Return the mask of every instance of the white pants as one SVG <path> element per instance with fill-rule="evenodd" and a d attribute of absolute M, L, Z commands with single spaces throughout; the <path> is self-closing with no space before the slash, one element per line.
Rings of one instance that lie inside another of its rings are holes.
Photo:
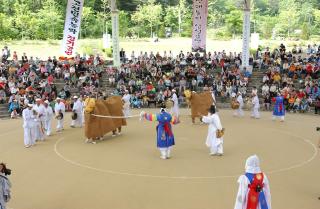
<path fill-rule="evenodd" d="M 126 117 L 130 116 L 130 107 L 125 107 L 123 110 L 124 116 Z"/>
<path fill-rule="evenodd" d="M 161 156 L 161 158 L 164 158 L 162 159 L 166 158 L 170 158 L 171 148 L 172 147 L 168 147 L 164 148 L 159 148 Z"/>
<path fill-rule="evenodd" d="M 81 113 L 77 113 L 77 117 L 78 116 L 76 120 L 72 120 L 71 122 L 71 126 L 80 127 L 82 127 L 83 122 L 82 118 L 82 114 Z"/>
<path fill-rule="evenodd" d="M 238 116 L 243 117 L 244 116 L 244 112 L 242 108 L 243 107 L 239 107 L 234 113 L 234 116 Z"/>
<path fill-rule="evenodd" d="M 51 120 L 48 120 L 44 122 L 45 126 L 46 134 L 47 136 L 51 135 Z"/>
<path fill-rule="evenodd" d="M 253 108 L 251 115 L 251 117 L 258 119 L 260 118 L 259 108 Z"/>
<path fill-rule="evenodd" d="M 216 143 L 210 146 L 210 154 L 223 154 L 223 139 L 221 138 L 217 139 L 216 138 Z"/>
<path fill-rule="evenodd" d="M 26 146 L 30 146 L 35 144 L 35 138 L 36 140 L 35 132 L 35 128 L 24 128 L 24 145 Z"/>
<path fill-rule="evenodd" d="M 83 126 L 85 123 L 84 111 L 83 110 L 81 116 L 82 120 L 81 122 Z"/>
<path fill-rule="evenodd" d="M 277 116 L 273 115 L 272 118 L 272 120 L 276 120 L 276 118 L 280 118 L 281 122 L 282 120 L 283 122 L 285 117 L 283 116 Z"/>
<path fill-rule="evenodd" d="M 37 122 L 36 126 L 35 127 L 35 139 L 37 140 L 41 140 L 42 142 L 45 138 L 45 131 L 44 122 L 40 121 L 42 122 Z"/>
<path fill-rule="evenodd" d="M 171 109 L 171 114 L 176 117 L 178 118 L 179 116 L 179 107 L 177 106 L 173 106 Z"/>
<path fill-rule="evenodd" d="M 56 126 L 57 130 L 58 131 L 62 131 L 63 127 L 63 123 L 64 119 L 60 120 L 58 120 L 57 123 L 57 128 Z"/>

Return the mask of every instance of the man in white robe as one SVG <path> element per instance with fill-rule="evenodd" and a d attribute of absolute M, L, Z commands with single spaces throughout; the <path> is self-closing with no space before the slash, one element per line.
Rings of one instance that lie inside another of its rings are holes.
<path fill-rule="evenodd" d="M 55 112 L 56 118 L 61 112 L 63 115 L 62 119 L 57 119 L 57 132 L 61 132 L 63 130 L 63 126 L 65 111 L 65 106 L 63 102 L 62 103 L 61 98 L 57 98 L 56 101 L 55 108 Z"/>
<path fill-rule="evenodd" d="M 47 99 L 44 103 L 45 114 L 44 117 L 44 125 L 47 137 L 48 136 L 52 135 L 51 134 L 51 123 L 53 115 L 53 111 L 51 105 L 50 107 L 50 103 Z"/>
<path fill-rule="evenodd" d="M 130 116 L 130 103 L 131 95 L 130 95 L 128 90 L 125 90 L 125 94 L 123 95 L 122 99 L 124 103 L 123 110 L 125 118 L 126 117 Z"/>
<path fill-rule="evenodd" d="M 238 91 L 236 100 L 239 104 L 239 108 L 235 111 L 234 116 L 244 117 L 242 116 L 244 116 L 244 112 L 243 109 L 244 103 L 243 98 L 241 92 L 239 92 Z"/>
<path fill-rule="evenodd" d="M 248 204 L 253 208 L 252 206 L 257 205 L 255 209 L 271 209 L 271 197 L 269 183 L 267 176 L 261 172 L 259 158 L 255 155 L 249 157 L 246 161 L 245 170 L 245 175 L 241 175 L 238 180 L 239 186 L 238 192 L 235 204 L 234 209 L 248 209 Z M 259 202 L 256 202 L 257 198 Z"/>
<path fill-rule="evenodd" d="M 203 116 L 202 118 L 202 122 L 208 124 L 209 124 L 208 130 L 208 134 L 206 140 L 206 144 L 208 148 L 209 146 L 210 151 L 210 155 L 215 155 L 222 156 L 223 154 L 223 138 L 217 138 L 216 132 L 218 131 L 216 130 L 222 130 L 222 127 L 221 122 L 219 116 L 216 112 L 216 109 L 214 105 L 213 104 L 210 108 L 208 116 Z"/>
<path fill-rule="evenodd" d="M 37 112 L 36 124 L 35 129 L 36 140 L 43 141 L 45 140 L 45 135 L 44 120 L 45 110 L 43 105 L 41 104 L 42 100 L 39 98 L 36 99 L 36 103 L 33 107 L 33 109 L 36 113 Z"/>
<path fill-rule="evenodd" d="M 28 103 L 27 108 L 24 109 L 22 113 L 23 122 L 24 134 L 24 144 L 26 148 L 30 148 L 29 147 L 34 145 L 35 143 L 35 129 L 36 121 L 35 121 L 37 116 L 35 115 L 33 109 L 32 111 L 33 105 Z"/>
<path fill-rule="evenodd" d="M 178 98 L 176 92 L 176 91 L 174 88 L 172 91 L 173 94 L 171 99 L 173 102 L 173 107 L 171 109 L 171 114 L 176 117 L 178 118 L 179 116 L 179 103 Z"/>
<path fill-rule="evenodd" d="M 71 110 L 77 114 L 77 116 L 76 120 L 72 120 L 71 123 L 71 127 L 82 127 L 83 119 L 82 121 L 83 107 L 81 100 L 76 96 L 73 97 L 74 101 L 73 110 Z"/>
<path fill-rule="evenodd" d="M 260 117 L 259 109 L 260 107 L 259 99 L 257 95 L 258 94 L 253 94 L 252 103 L 253 106 L 252 109 L 251 117 L 257 119 L 261 118 Z"/>
<path fill-rule="evenodd" d="M 213 101 L 212 105 L 216 106 L 216 102 L 215 93 L 212 88 L 210 90 Z"/>

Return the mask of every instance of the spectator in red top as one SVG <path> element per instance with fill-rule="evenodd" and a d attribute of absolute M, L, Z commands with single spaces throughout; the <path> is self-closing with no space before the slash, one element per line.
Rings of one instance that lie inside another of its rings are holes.
<path fill-rule="evenodd" d="M 305 97 L 305 94 L 301 88 L 297 95 L 298 98 L 301 99 Z"/>
<path fill-rule="evenodd" d="M 311 63 L 308 63 L 306 66 L 306 71 L 308 75 L 311 75 L 313 72 L 313 67 Z"/>

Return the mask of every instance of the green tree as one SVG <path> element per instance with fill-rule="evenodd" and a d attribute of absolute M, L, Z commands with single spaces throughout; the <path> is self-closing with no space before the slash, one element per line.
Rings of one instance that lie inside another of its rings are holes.
<path fill-rule="evenodd" d="M 37 33 L 36 37 L 39 39 L 58 39 L 62 37 L 63 25 L 63 19 L 61 14 L 59 10 L 58 11 L 58 6 L 54 0 L 45 0 L 43 3 L 43 8 L 39 10 L 36 16 L 38 17 L 36 22 L 32 24 L 32 25 L 36 24 L 37 28 Z"/>
<path fill-rule="evenodd" d="M 151 38 L 153 34 L 153 29 L 158 27 L 161 23 L 162 6 L 159 4 L 155 4 L 155 1 L 153 0 L 147 0 L 149 1 L 145 4 L 141 5 L 138 6 L 137 11 L 131 16 L 132 20 L 138 24 L 145 24 L 150 30 Z"/>
<path fill-rule="evenodd" d="M 241 34 L 242 30 L 242 23 L 243 25 L 242 16 L 242 11 L 238 10 L 232 10 L 230 13 L 225 16 L 226 25 L 229 31 L 232 32 L 233 35 L 236 35 Z"/>

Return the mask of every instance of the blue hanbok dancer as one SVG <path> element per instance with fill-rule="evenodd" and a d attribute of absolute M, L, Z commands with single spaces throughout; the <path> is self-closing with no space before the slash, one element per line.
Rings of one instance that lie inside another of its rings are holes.
<path fill-rule="evenodd" d="M 282 94 L 278 93 L 278 96 L 274 98 L 273 99 L 274 103 L 275 102 L 273 113 L 273 120 L 277 119 L 275 118 L 280 118 L 281 122 L 283 122 L 285 117 L 285 111 L 284 102 L 284 98 L 280 95 Z"/>
<path fill-rule="evenodd" d="M 160 113 L 161 114 L 150 114 L 143 112 L 141 112 L 141 119 L 145 119 L 149 121 L 158 121 L 159 123 L 156 128 L 157 136 L 157 147 L 160 151 L 161 155 L 160 158 L 163 159 L 169 159 L 170 157 L 171 147 L 176 144 L 175 143 L 174 136 L 172 130 L 171 124 L 175 124 L 179 123 L 178 119 L 170 114 L 166 112 L 165 108 L 161 108 Z"/>

